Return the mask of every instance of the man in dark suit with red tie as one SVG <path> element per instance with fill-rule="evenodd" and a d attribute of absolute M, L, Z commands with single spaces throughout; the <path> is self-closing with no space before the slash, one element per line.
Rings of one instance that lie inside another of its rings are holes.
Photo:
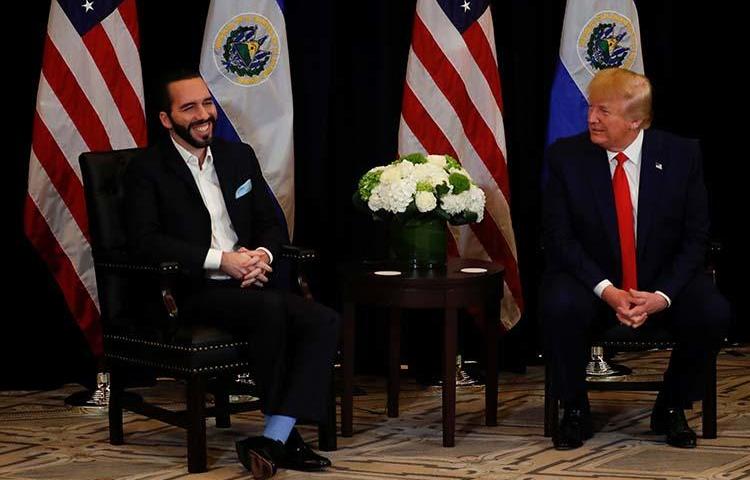
<path fill-rule="evenodd" d="M 709 231 L 708 206 L 702 175 L 702 162 L 698 142 L 648 128 L 651 121 L 651 84 L 645 76 L 622 69 L 599 71 L 589 86 L 588 133 L 559 140 L 546 153 L 550 174 L 544 197 L 543 220 L 547 267 L 542 281 L 540 313 L 544 326 L 545 347 L 552 375 L 551 392 L 563 402 L 564 415 L 553 441 L 558 450 L 577 448 L 592 435 L 589 403 L 585 383 L 589 332 L 618 323 L 634 328 L 648 328 L 656 324 L 669 328 L 677 342 L 651 417 L 651 429 L 666 436 L 668 444 L 688 449 L 696 446 L 696 435 L 686 422 L 683 410 L 702 398 L 708 366 L 715 357 L 729 324 L 730 308 L 703 270 Z"/>

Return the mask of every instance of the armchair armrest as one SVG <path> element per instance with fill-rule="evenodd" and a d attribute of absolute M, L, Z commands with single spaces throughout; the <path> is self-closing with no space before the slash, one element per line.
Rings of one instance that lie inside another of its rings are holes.
<path fill-rule="evenodd" d="M 178 321 L 179 313 L 176 298 L 177 279 L 183 272 L 178 262 L 163 262 L 159 264 L 138 263 L 126 262 L 96 262 L 95 266 L 98 272 L 107 274 L 137 276 L 152 277 L 158 276 L 162 302 L 169 319 L 166 326 L 166 336 L 169 338 L 173 337 L 179 326 Z"/>
<path fill-rule="evenodd" d="M 281 248 L 281 257 L 300 263 L 305 263 L 313 261 L 317 259 L 317 253 L 314 249 L 291 245 L 283 245 Z"/>
<path fill-rule="evenodd" d="M 296 286 L 303 297 L 309 300 L 313 300 L 313 296 L 308 282 L 307 267 L 317 260 L 317 253 L 314 249 L 290 245 L 283 245 L 281 248 L 281 257 L 290 261 L 292 265 L 292 276 L 295 280 Z"/>
<path fill-rule="evenodd" d="M 181 273 L 181 268 L 179 263 L 175 262 L 164 262 L 160 264 L 150 264 L 126 262 L 96 262 L 95 266 L 103 272 L 108 273 L 133 274 L 146 274 L 175 275 Z"/>

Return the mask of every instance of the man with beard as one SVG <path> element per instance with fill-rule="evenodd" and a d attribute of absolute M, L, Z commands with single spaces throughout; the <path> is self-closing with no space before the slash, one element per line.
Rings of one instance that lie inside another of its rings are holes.
<path fill-rule="evenodd" d="M 332 361 L 337 343 L 339 318 L 335 312 L 323 306 L 267 286 L 274 258 L 286 236 L 276 214 L 274 204 L 252 148 L 246 144 L 226 142 L 212 136 L 218 111 L 204 80 L 195 72 L 178 72 L 168 76 L 162 83 L 159 120 L 170 136 L 131 161 L 125 176 L 125 200 L 129 243 L 136 256 L 154 262 L 177 261 L 188 273 L 189 280 L 180 293 L 180 312 L 185 321 L 200 319 L 247 336 L 266 421 L 263 435 L 238 441 L 236 447 L 240 460 L 256 479 L 269 478 L 279 467 L 301 470 L 320 470 L 330 465 L 330 461 L 314 452 L 305 444 L 294 426 L 298 419 L 317 422 L 324 418 Z"/>

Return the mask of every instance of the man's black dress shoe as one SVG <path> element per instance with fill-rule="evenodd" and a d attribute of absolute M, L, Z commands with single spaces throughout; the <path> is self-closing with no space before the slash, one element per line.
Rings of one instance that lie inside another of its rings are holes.
<path fill-rule="evenodd" d="M 569 408 L 564 411 L 562 420 L 557 431 L 553 437 L 553 443 L 556 450 L 569 450 L 577 448 L 583 445 L 583 441 L 593 437 L 593 431 L 590 413 L 582 409 L 574 408 Z"/>
<path fill-rule="evenodd" d="M 331 466 L 330 460 L 314 452 L 310 446 L 306 444 L 298 432 L 294 427 L 284 447 L 285 451 L 284 458 L 280 466 L 288 469 L 304 471 L 319 471 Z"/>
<path fill-rule="evenodd" d="M 252 473 L 254 480 L 264 480 L 273 476 L 276 472 L 278 467 L 284 462 L 285 452 L 285 445 L 279 441 L 274 440 L 261 436 L 249 437 L 243 440 L 236 442 L 236 450 L 240 461 L 246 469 Z"/>
<path fill-rule="evenodd" d="M 662 407 L 657 404 L 652 411 L 651 420 L 651 429 L 654 433 L 661 434 L 666 434 L 666 440 L 669 445 L 680 448 L 695 448 L 697 444 L 695 432 L 689 427 L 682 408 L 674 408 Z"/>

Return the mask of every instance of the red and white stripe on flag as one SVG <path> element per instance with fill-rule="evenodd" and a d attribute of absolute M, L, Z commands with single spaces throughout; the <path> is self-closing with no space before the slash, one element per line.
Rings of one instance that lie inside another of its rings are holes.
<path fill-rule="evenodd" d="M 100 314 L 82 182 L 78 159 L 80 153 L 145 146 L 147 142 L 138 36 L 138 25 L 135 0 L 75 0 L 53 0 L 51 4 L 33 124 L 28 186 L 24 218 L 24 230 L 31 243 L 48 266 L 61 290 L 70 311 L 83 332 L 95 357 L 102 354 L 102 338 Z"/>
<path fill-rule="evenodd" d="M 509 207 L 510 193 L 507 167 L 500 80 L 491 13 L 487 0 L 458 1 L 454 0 L 418 0 L 408 61 L 399 131 L 399 153 L 423 152 L 431 154 L 449 154 L 456 157 L 486 194 L 485 216 L 481 223 L 450 228 L 458 252 L 462 257 L 497 261 L 505 265 L 504 295 L 501 318 L 503 327 L 508 330 L 519 320 L 523 304 L 515 241 Z"/>

